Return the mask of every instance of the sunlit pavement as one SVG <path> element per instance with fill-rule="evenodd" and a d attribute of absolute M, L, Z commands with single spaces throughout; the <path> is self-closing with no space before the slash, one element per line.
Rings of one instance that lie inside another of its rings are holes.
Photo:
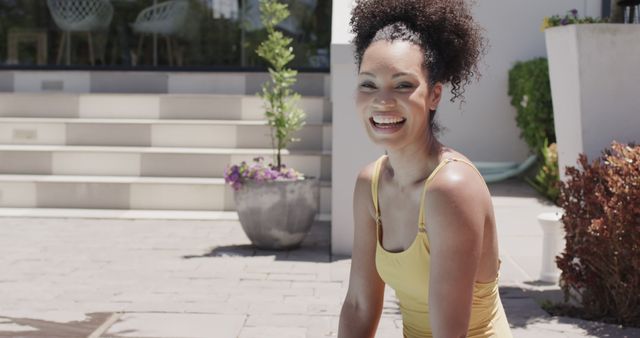
<path fill-rule="evenodd" d="M 0 217 L 0 337 L 72 338 L 143 337 L 148 338 L 247 337 L 337 337 L 338 317 L 347 288 L 350 259 L 330 255 L 330 224 L 318 221 L 300 249 L 283 252 L 256 250 L 251 247 L 239 224 L 235 221 L 125 220 L 66 218 L 26 218 Z M 640 329 L 628 329 L 570 318 L 549 316 L 538 304 L 545 299 L 559 300 L 561 295 L 557 286 L 537 282 L 541 267 L 542 233 L 536 219 L 536 214 L 557 209 L 537 197 L 532 189 L 520 181 L 511 180 L 490 186 L 498 225 L 502 267 L 500 273 L 501 297 L 515 337 L 640 337 Z M 384 310 L 376 337 L 401 337 L 402 322 L 392 289 L 387 289 Z"/>

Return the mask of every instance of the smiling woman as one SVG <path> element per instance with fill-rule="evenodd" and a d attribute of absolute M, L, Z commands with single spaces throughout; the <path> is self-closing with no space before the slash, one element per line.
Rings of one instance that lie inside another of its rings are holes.
<path fill-rule="evenodd" d="M 485 43 L 463 0 L 356 0 L 351 19 L 355 48 L 355 57 L 359 69 L 356 102 L 357 112 L 371 141 L 385 148 L 387 153 L 361 170 L 357 180 L 354 195 L 354 238 L 349 288 L 340 316 L 339 337 L 374 337 L 381 314 L 385 284 L 395 289 L 402 315 L 404 337 L 512 337 L 498 291 L 499 258 L 495 219 L 490 193 L 478 170 L 464 155 L 442 144 L 437 138 L 439 127 L 434 118 L 442 95 L 443 85 L 451 84 L 452 100 L 463 99 L 464 87 L 478 74 L 477 63 L 484 51 Z"/>

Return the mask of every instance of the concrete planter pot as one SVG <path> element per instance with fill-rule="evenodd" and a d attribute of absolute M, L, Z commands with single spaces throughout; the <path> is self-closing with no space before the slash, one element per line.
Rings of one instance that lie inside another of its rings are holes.
<path fill-rule="evenodd" d="M 251 181 L 243 185 L 241 189 L 234 192 L 235 203 L 241 225 L 246 234 L 255 246 L 262 249 L 279 250 L 290 249 L 298 247 L 304 239 L 314 221 L 319 205 L 319 180 L 314 178 L 308 178 L 303 180 L 287 181 L 275 181 L 259 182 Z"/>
<path fill-rule="evenodd" d="M 564 226 L 561 220 L 563 214 L 562 210 L 557 212 L 550 212 L 539 214 L 537 218 L 540 225 L 543 231 L 543 240 L 542 263 L 540 278 L 541 281 L 553 283 L 558 283 L 561 272 L 554 259 L 564 250 L 565 244 L 565 233 Z"/>
<path fill-rule="evenodd" d="M 610 146 L 612 140 L 623 142 L 638 141 L 638 127 L 640 123 L 638 85 L 640 77 L 640 67 L 637 59 L 640 54 L 640 24 L 579 24 L 549 28 L 544 31 L 548 57 L 554 116 L 555 131 L 557 140 L 560 177 L 564 181 L 565 167 L 575 165 L 579 154 L 584 153 L 591 159 L 599 156 L 602 150 Z"/>

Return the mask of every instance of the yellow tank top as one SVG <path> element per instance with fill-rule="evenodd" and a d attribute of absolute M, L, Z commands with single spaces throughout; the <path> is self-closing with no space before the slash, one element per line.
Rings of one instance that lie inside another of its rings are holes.
<path fill-rule="evenodd" d="M 390 252 L 383 248 L 381 243 L 380 232 L 381 223 L 378 202 L 378 184 L 381 166 L 384 155 L 377 160 L 373 176 L 371 189 L 376 215 L 377 244 L 375 261 L 377 270 L 383 281 L 395 290 L 399 303 L 403 321 L 403 334 L 405 338 L 432 337 L 429 315 L 428 299 L 430 262 L 428 235 L 425 228 L 423 206 L 427 186 L 436 174 L 443 166 L 452 161 L 464 162 L 471 166 L 480 174 L 472 164 L 462 159 L 449 158 L 444 160 L 434 169 L 425 182 L 421 198 L 418 225 L 418 233 L 412 244 L 405 251 L 397 252 Z M 471 313 L 467 338 L 488 337 L 511 338 L 512 336 L 498 292 L 498 275 L 494 281 L 485 283 L 475 283 L 474 288 Z"/>

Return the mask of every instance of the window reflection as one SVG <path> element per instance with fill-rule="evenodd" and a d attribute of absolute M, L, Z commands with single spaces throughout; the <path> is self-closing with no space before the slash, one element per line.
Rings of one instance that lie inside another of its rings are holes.
<path fill-rule="evenodd" d="M 0 0 L 0 65 L 4 68 L 19 66 L 41 67 L 154 68 L 190 67 L 194 68 L 217 67 L 221 68 L 264 67 L 264 62 L 254 53 L 257 46 L 267 35 L 259 19 L 258 0 L 9 0 Z M 292 15 L 277 27 L 292 38 L 296 56 L 291 65 L 295 67 L 327 68 L 329 64 L 329 52 L 331 24 L 331 0 L 281 0 L 288 4 Z"/>
<path fill-rule="evenodd" d="M 91 65 L 95 65 L 95 58 L 92 34 L 105 31 L 109 28 L 113 15 L 113 7 L 108 0 L 47 0 L 46 3 L 52 18 L 60 32 L 61 39 L 58 45 L 57 64 L 61 64 L 63 49 L 66 54 L 66 64 L 69 65 L 71 61 L 71 37 L 72 33 L 86 34 L 87 38 L 89 61 Z"/>

